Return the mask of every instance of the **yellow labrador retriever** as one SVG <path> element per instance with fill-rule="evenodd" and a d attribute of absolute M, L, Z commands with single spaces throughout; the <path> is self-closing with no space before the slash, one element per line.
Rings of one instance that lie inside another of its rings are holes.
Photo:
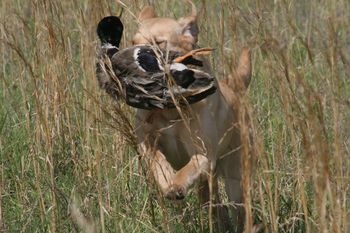
<path fill-rule="evenodd" d="M 248 49 L 243 49 L 240 56 L 239 64 L 234 75 L 228 78 L 221 80 L 217 83 L 218 89 L 215 93 L 203 100 L 187 107 L 181 109 L 149 110 L 138 110 L 135 124 L 136 132 L 141 151 L 149 163 L 150 170 L 164 195 L 170 199 L 183 199 L 191 186 L 197 182 L 201 184 L 200 196 L 204 202 L 209 200 L 209 193 L 217 193 L 217 177 L 221 176 L 224 180 L 226 192 L 230 202 L 238 204 L 242 202 L 241 172 L 240 151 L 241 144 L 237 116 L 237 96 L 235 92 L 246 88 L 249 84 L 251 73 L 251 64 L 250 53 Z M 198 36 L 197 13 L 195 5 L 191 2 L 192 8 L 191 15 L 177 20 L 170 18 L 157 17 L 153 8 L 149 6 L 144 7 L 139 16 L 140 25 L 133 39 L 133 45 L 155 43 L 163 48 L 185 52 L 193 50 L 196 46 Z M 243 207 L 235 207 L 235 221 L 237 230 L 242 232 L 243 224 Z M 203 59 L 206 71 L 210 71 L 210 65 Z"/>

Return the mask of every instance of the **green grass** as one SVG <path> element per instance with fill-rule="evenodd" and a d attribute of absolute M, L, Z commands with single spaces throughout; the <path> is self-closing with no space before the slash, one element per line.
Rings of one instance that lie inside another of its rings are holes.
<path fill-rule="evenodd" d="M 106 0 L 96 1 L 23 1 L 1 0 L 0 5 L 0 223 L 0 232 L 89 232 L 89 227 L 95 224 L 95 230 L 102 232 L 208 232 L 207 210 L 200 208 L 193 190 L 183 203 L 172 203 L 162 198 L 135 152 L 132 139 L 119 132 L 128 129 L 114 109 L 115 104 L 97 85 L 94 72 L 97 39 L 95 31 L 98 20 L 108 14 L 120 14 L 122 6 L 115 1 Z M 217 77 L 231 73 L 237 61 L 240 48 L 245 45 L 251 48 L 253 56 L 253 76 L 247 95 L 249 102 L 246 107 L 253 122 L 254 151 L 250 195 L 245 204 L 252 207 L 254 223 L 265 223 L 265 232 L 350 232 L 350 162 L 349 158 L 350 86 L 349 80 L 350 62 L 350 2 L 345 0 L 277 1 L 215 1 L 195 1 L 200 11 L 200 45 L 218 48 L 211 60 Z M 134 16 L 149 1 L 129 1 L 121 19 L 127 24 L 122 46 L 128 46 L 137 27 Z M 188 5 L 178 0 L 153 1 L 160 15 L 180 17 L 190 12 Z M 76 204 L 84 217 L 86 229 L 80 229 L 71 211 L 72 202 Z M 125 115 L 132 121 L 133 110 L 120 103 Z"/>

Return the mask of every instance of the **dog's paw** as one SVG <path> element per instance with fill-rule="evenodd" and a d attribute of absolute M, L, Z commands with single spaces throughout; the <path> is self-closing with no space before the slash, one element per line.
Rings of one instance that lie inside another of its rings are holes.
<path fill-rule="evenodd" d="M 181 200 L 185 198 L 187 192 L 186 191 L 185 187 L 184 187 L 180 185 L 176 185 L 174 184 L 170 186 L 168 190 L 165 194 L 165 197 L 170 200 Z"/>

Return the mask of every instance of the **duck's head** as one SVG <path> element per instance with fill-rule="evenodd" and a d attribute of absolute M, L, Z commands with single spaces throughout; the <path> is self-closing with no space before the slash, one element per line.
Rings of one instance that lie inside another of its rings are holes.
<path fill-rule="evenodd" d="M 123 31 L 123 25 L 119 17 L 115 16 L 108 16 L 104 18 L 98 23 L 97 30 L 97 32 L 98 36 L 101 41 L 102 45 L 108 43 L 116 47 L 119 47 Z"/>

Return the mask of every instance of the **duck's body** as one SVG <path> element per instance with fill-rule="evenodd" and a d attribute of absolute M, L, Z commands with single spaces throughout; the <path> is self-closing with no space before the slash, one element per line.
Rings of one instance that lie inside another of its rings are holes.
<path fill-rule="evenodd" d="M 185 103 L 186 101 L 190 104 L 198 101 L 215 92 L 216 88 L 214 78 L 207 73 L 200 70 L 202 62 L 191 56 L 181 60 L 181 64 L 175 59 L 182 55 L 177 52 L 165 52 L 148 45 L 139 45 L 120 50 L 118 48 L 123 27 L 118 17 L 111 16 L 103 19 L 99 24 L 97 32 L 102 43 L 101 50 L 97 67 L 97 76 L 101 87 L 115 98 L 125 98 L 127 104 L 136 108 L 149 109 L 160 108 L 158 109 L 171 108 L 175 106 L 174 101 L 181 103 Z M 115 34 L 116 30 L 120 35 Z M 113 34 L 108 32 L 113 30 Z"/>

